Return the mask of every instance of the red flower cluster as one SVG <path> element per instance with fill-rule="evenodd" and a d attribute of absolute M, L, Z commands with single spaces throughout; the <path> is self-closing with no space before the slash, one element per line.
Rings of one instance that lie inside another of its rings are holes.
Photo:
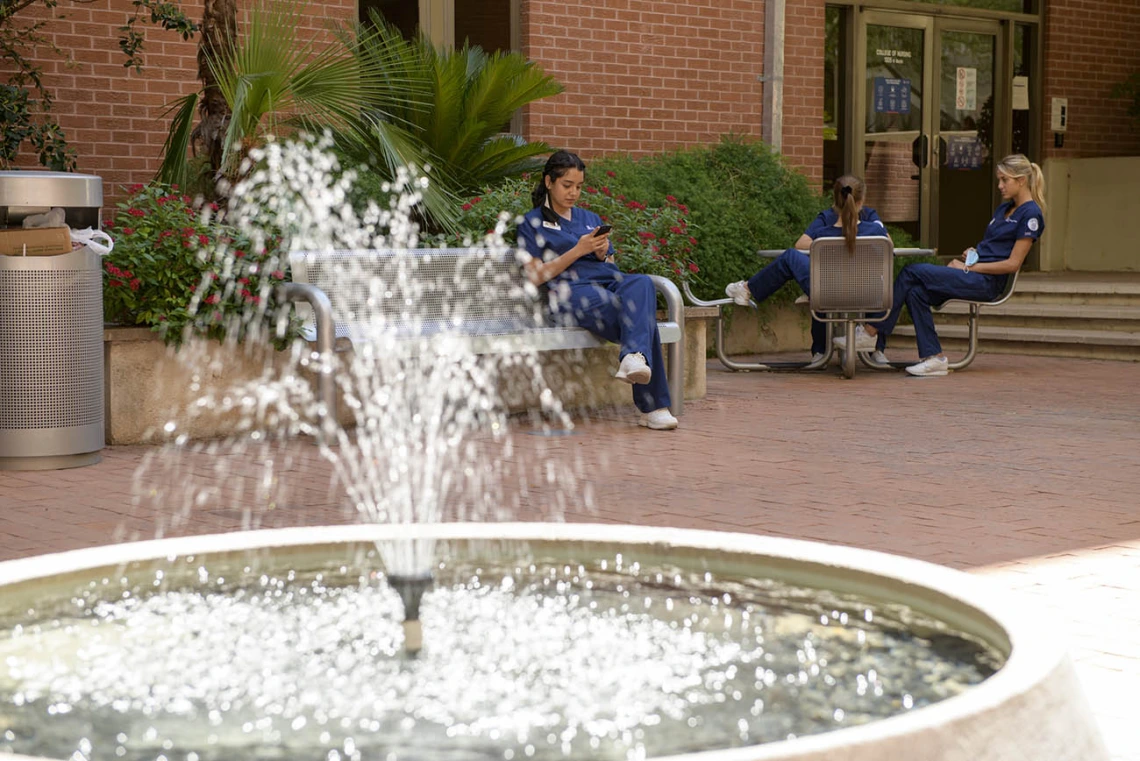
<path fill-rule="evenodd" d="M 141 218 L 146 216 L 146 213 L 143 209 L 132 208 L 128 209 L 127 213 L 132 216 Z"/>

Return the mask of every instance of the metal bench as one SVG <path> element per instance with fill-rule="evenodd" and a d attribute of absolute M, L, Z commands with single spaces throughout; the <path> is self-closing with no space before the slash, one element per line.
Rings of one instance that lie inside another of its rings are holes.
<path fill-rule="evenodd" d="M 987 306 L 997 306 L 1008 300 L 1014 293 L 1019 272 L 1015 272 L 1007 276 L 1006 284 L 1001 294 L 992 301 L 975 301 L 963 299 L 951 299 L 934 308 L 936 312 L 941 309 L 947 304 L 958 301 L 969 305 L 968 318 L 968 346 L 965 354 L 960 360 L 948 362 L 948 369 L 953 371 L 963 369 L 972 363 L 976 355 L 978 340 L 978 325 L 981 308 Z M 867 366 L 878 370 L 899 369 L 911 364 L 913 362 L 893 362 L 888 364 L 878 363 L 871 358 L 869 353 L 864 352 L 859 355 L 861 361 Z"/>
<path fill-rule="evenodd" d="M 318 394 L 330 420 L 336 420 L 334 352 L 338 338 L 357 342 L 378 329 L 401 340 L 410 352 L 429 352 L 438 340 L 454 347 L 456 340 L 472 354 L 507 354 L 528 351 L 574 350 L 603 346 L 608 343 L 582 328 L 558 324 L 537 289 L 527 283 L 516 252 L 508 249 L 450 248 L 402 251 L 382 250 L 344 250 L 290 253 L 292 281 L 282 285 L 281 298 L 299 303 L 298 311 L 305 320 L 303 338 L 315 344 L 319 367 Z M 666 278 L 649 276 L 666 303 L 666 319 L 657 321 L 661 343 L 668 346 L 667 373 L 674 415 L 682 415 L 684 396 L 684 310 L 680 290 Z"/>
<path fill-rule="evenodd" d="M 841 237 L 816 239 L 808 253 L 811 258 L 811 297 L 807 301 L 814 316 L 827 325 L 826 351 L 821 359 L 814 361 L 785 361 L 761 363 L 736 362 L 725 354 L 724 307 L 736 303 L 729 298 L 704 301 L 696 298 L 686 284 L 683 288 L 685 295 L 693 305 L 719 307 L 715 342 L 717 357 L 726 368 L 737 371 L 761 371 L 816 370 L 827 367 L 836 351 L 832 345 L 833 325 L 842 322 L 849 345 L 853 345 L 855 325 L 869 316 L 890 309 L 893 295 L 893 256 L 933 255 L 932 249 L 894 249 L 888 236 L 858 237 L 854 254 L 848 251 L 845 240 Z M 843 352 L 843 375 L 852 378 L 856 369 L 854 353 Z M 757 255 L 764 258 L 777 258 L 784 250 L 760 250 Z"/>

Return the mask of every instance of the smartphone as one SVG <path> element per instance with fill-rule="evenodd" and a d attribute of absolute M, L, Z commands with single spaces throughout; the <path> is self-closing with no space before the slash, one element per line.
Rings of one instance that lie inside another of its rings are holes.
<path fill-rule="evenodd" d="M 612 229 L 612 225 L 607 224 L 603 224 L 595 229 L 593 233 L 594 236 L 598 236 L 608 234 Z"/>

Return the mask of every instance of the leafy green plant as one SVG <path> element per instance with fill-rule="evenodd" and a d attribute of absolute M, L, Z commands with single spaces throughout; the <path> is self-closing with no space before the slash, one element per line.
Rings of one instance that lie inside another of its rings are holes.
<path fill-rule="evenodd" d="M 677 281 L 696 279 L 700 267 L 693 261 L 693 253 L 698 244 L 697 229 L 688 222 L 688 208 L 669 196 L 661 206 L 654 207 L 625 195 L 618 187 L 600 182 L 586 186 L 578 205 L 597 213 L 605 223 L 613 225 L 611 239 L 616 251 L 615 261 L 623 271 L 659 275 Z M 450 236 L 452 244 L 476 241 L 494 230 L 503 213 L 514 224 L 518 224 L 524 214 L 532 208 L 530 195 L 534 183 L 528 176 L 505 181 L 464 202 L 461 207 L 460 224 L 462 232 Z"/>
<path fill-rule="evenodd" d="M 217 207 L 200 210 L 191 206 L 191 199 L 169 185 L 153 184 L 129 186 L 127 201 L 118 204 L 116 218 L 104 225 L 115 241 L 113 251 L 104 258 L 104 308 L 106 321 L 116 324 L 146 326 L 160 332 L 168 343 L 178 344 L 189 334 L 221 340 L 226 337 L 242 340 L 253 327 L 277 326 L 278 306 L 273 287 L 287 277 L 282 264 L 273 251 L 258 251 L 232 228 L 211 218 Z M 296 324 L 287 321 L 285 332 L 274 336 L 279 343 L 296 335 Z"/>
<path fill-rule="evenodd" d="M 715 144 L 637 158 L 625 156 L 606 157 L 590 165 L 589 177 L 606 176 L 611 186 L 648 204 L 664 205 L 671 196 L 690 210 L 690 224 L 700 229 L 700 244 L 693 254 L 701 273 L 701 282 L 694 284 L 694 292 L 705 298 L 723 297 L 724 284 L 752 276 L 765 262 L 756 256 L 756 250 L 790 247 L 814 216 L 829 203 L 809 185 L 808 181 L 762 143 L 730 135 Z M 794 299 L 799 290 L 786 289 L 777 299 Z"/>
<path fill-rule="evenodd" d="M 377 89 L 380 98 L 371 96 L 365 109 L 347 130 L 339 130 L 338 145 L 348 165 L 363 166 L 382 177 L 391 178 L 399 166 L 430 167 L 431 187 L 453 200 L 445 207 L 428 205 L 429 223 L 441 230 L 455 229 L 454 201 L 534 166 L 536 158 L 552 151 L 543 141 L 531 143 L 503 131 L 515 112 L 528 103 L 560 93 L 563 87 L 519 52 L 486 53 L 478 47 L 436 49 L 425 36 L 409 42 L 374 13 L 370 27 L 359 29 L 355 53 L 362 67 L 377 72 L 380 78 Z M 392 98 L 399 84 L 411 90 L 417 97 Z"/>
<path fill-rule="evenodd" d="M 420 99 L 412 88 L 385 76 L 385 69 L 393 65 L 390 55 L 380 50 L 368 60 L 353 54 L 356 43 L 345 29 L 329 44 L 301 36 L 307 14 L 301 0 L 263 0 L 247 10 L 245 22 L 233 45 L 202 53 L 216 88 L 221 92 L 230 111 L 220 169 L 228 180 L 234 181 L 250 148 L 262 142 L 266 135 L 293 131 L 303 127 L 317 135 L 329 126 L 350 134 L 365 105 L 384 114 L 388 108 L 404 108 Z M 157 180 L 180 185 L 192 180 L 192 167 L 188 159 L 193 119 L 202 93 L 192 93 L 171 103 L 172 120 Z"/>

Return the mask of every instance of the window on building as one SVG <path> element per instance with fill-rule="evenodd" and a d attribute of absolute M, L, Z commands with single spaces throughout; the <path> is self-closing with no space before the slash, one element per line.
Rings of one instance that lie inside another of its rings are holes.
<path fill-rule="evenodd" d="M 1012 123 L 1012 152 L 1033 156 L 1033 130 L 1035 126 L 1029 115 L 1038 111 L 1033 104 L 1035 84 L 1030 77 L 1033 59 L 1036 55 L 1035 38 L 1036 27 L 1025 24 L 1016 24 L 1014 30 L 1013 70 L 1014 80 L 1013 84 Z"/>
<path fill-rule="evenodd" d="M 916 1 L 932 4 L 1000 11 L 1024 13 L 1037 13 L 1039 0 L 918 0 Z"/>
<path fill-rule="evenodd" d="M 484 0 L 480 2 L 457 0 L 455 4 L 454 27 L 454 42 L 456 47 L 461 47 L 466 41 L 473 46 L 478 46 L 488 53 L 512 49 L 512 0 Z"/>
<path fill-rule="evenodd" d="M 827 6 L 825 12 L 824 76 L 823 173 L 824 189 L 829 188 L 839 176 L 843 174 L 847 165 L 846 146 L 844 131 L 847 88 L 845 81 L 847 74 L 847 32 L 849 12 L 845 7 Z"/>
<path fill-rule="evenodd" d="M 415 0 L 359 0 L 359 20 L 363 23 L 369 23 L 373 11 L 377 12 L 387 22 L 398 29 L 405 39 L 411 39 L 417 34 L 419 25 L 419 3 Z"/>

